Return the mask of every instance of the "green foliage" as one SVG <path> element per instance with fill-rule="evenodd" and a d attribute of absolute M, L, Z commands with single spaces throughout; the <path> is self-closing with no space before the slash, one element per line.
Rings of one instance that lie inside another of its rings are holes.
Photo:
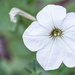
<path fill-rule="evenodd" d="M 62 0 L 40 0 L 47 3 L 49 3 L 58 2 Z"/>
<path fill-rule="evenodd" d="M 12 60 L 8 61 L 4 59 L 5 58 L 1 59 L 0 63 L 1 61 L 0 65 L 1 63 L 0 68 L 0 73 L 1 73 L 0 75 L 75 75 L 75 68 L 71 69 L 67 68 L 62 64 L 60 68 L 56 70 L 50 71 L 44 71 L 36 61 L 36 71 L 35 71 L 29 67 L 29 63 L 34 61 L 32 60 L 35 59 L 36 55 L 36 53 L 34 52 L 29 51 L 24 45 L 23 43 L 22 36 L 23 33 L 26 28 L 30 25 L 32 21 L 29 20 L 23 17 L 19 16 L 17 16 L 18 22 L 15 24 L 11 22 L 10 23 L 9 12 L 12 9 L 10 8 L 16 7 L 21 9 L 33 15 L 33 16 L 37 16 L 36 15 L 40 9 L 41 10 L 45 5 L 55 2 L 60 1 L 62 0 L 0 0 L 0 37 L 2 34 L 5 38 L 8 50 L 10 54 L 11 58 L 11 59 Z M 67 8 L 68 12 L 72 11 L 73 13 L 75 10 L 75 0 L 74 2 L 70 2 L 72 3 L 66 5 L 65 7 Z M 24 68 L 27 68 L 32 71 L 32 73 L 28 73 Z M 30 66 L 32 66 L 31 63 Z"/>

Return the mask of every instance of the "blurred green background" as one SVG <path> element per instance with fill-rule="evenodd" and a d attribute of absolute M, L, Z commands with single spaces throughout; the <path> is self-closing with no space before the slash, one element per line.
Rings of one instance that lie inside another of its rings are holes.
<path fill-rule="evenodd" d="M 64 6 L 67 10 L 69 12 L 75 12 L 75 0 L 74 1 L 68 0 L 65 1 L 70 1 L 65 4 L 61 4 L 63 3 L 63 0 L 0 0 L 0 75 L 75 75 L 75 68 L 71 68 L 71 69 L 66 67 L 64 64 L 61 65 L 59 69 L 51 71 L 44 71 L 41 66 L 37 63 L 36 58 L 36 52 L 32 52 L 30 51 L 24 46 L 22 38 L 22 35 L 24 31 L 24 30 L 33 22 L 25 18 L 18 15 L 16 16 L 18 20 L 19 21 L 15 24 L 11 22 L 10 21 L 9 14 L 8 14 L 11 9 L 11 8 L 16 7 L 21 9 L 29 13 L 34 16 L 36 16 L 36 15 L 42 8 L 48 4 L 53 4 L 53 3 L 57 4 L 64 5 Z"/>

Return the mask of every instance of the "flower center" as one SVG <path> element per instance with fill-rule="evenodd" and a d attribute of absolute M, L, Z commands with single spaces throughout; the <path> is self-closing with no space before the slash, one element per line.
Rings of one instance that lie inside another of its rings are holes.
<path fill-rule="evenodd" d="M 62 31 L 59 29 L 55 28 L 51 33 L 50 35 L 54 37 L 59 36 L 61 36 Z"/>

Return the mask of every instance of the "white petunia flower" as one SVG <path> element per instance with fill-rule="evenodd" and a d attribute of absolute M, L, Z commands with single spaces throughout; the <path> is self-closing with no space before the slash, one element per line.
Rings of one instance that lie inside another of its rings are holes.
<path fill-rule="evenodd" d="M 29 50 L 33 51 L 37 51 L 37 52 L 36 56 L 37 60 L 42 67 L 46 70 L 53 70 L 59 68 L 59 66 L 60 66 L 62 62 L 68 67 L 75 67 L 75 13 L 67 13 L 66 15 L 66 9 L 64 7 L 57 5 L 48 5 L 45 7 L 38 13 L 36 19 L 37 17 L 37 21 L 34 21 L 25 31 L 23 35 L 23 39 L 24 43 L 27 47 Z"/>

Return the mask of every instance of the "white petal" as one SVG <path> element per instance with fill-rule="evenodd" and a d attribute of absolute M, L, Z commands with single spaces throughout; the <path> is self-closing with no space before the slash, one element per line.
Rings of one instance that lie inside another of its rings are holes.
<path fill-rule="evenodd" d="M 67 30 L 62 33 L 63 35 L 62 34 L 63 38 L 65 35 L 68 39 L 68 37 L 74 40 L 75 40 L 75 26 L 73 27 L 71 27 L 71 28 Z"/>
<path fill-rule="evenodd" d="M 71 12 L 72 13 L 68 13 L 66 16 L 66 17 L 63 22 L 63 27 L 62 25 L 63 29 L 61 30 L 65 31 L 75 26 L 75 13 Z"/>
<path fill-rule="evenodd" d="M 75 13 L 68 13 L 67 16 L 64 21 L 63 26 L 63 30 L 62 28 L 63 32 L 62 34 L 64 34 L 62 36 L 65 42 L 68 46 L 70 48 L 70 52 L 75 55 Z"/>
<path fill-rule="evenodd" d="M 65 45 L 66 43 L 66 46 L 67 50 L 65 52 L 67 51 L 67 54 L 63 61 L 64 64 L 68 67 L 75 67 L 75 39 L 73 38 L 70 37 L 72 36 L 63 35 L 62 39 L 63 39 Z M 74 35 L 74 37 L 75 37 L 75 36 Z"/>
<path fill-rule="evenodd" d="M 63 59 L 66 54 L 65 49 L 66 49 L 64 44 L 60 37 L 57 37 L 55 40 L 55 41 L 50 40 L 44 47 L 45 48 L 40 49 L 37 53 L 37 57 L 36 55 L 37 59 L 37 60 L 40 64 L 45 70 L 53 70 L 58 68 L 61 64 Z"/>
<path fill-rule="evenodd" d="M 75 67 L 75 55 L 74 55 L 71 53 L 67 53 L 67 55 L 63 61 L 63 62 L 66 66 L 72 68 L 70 67 Z"/>
<path fill-rule="evenodd" d="M 28 49 L 32 51 L 36 51 L 42 48 L 49 40 L 50 36 L 47 35 L 50 35 L 50 31 L 49 31 L 43 27 L 39 24 L 38 25 L 38 21 L 37 23 L 36 21 L 32 23 L 25 31 L 23 35 L 23 39 L 24 43 L 27 47 Z"/>
<path fill-rule="evenodd" d="M 25 45 L 28 49 L 32 51 L 36 51 L 40 49 L 44 46 L 45 46 L 46 43 L 48 43 L 50 37 L 48 36 L 44 37 L 46 36 L 24 36 L 23 39 L 23 41 Z"/>
<path fill-rule="evenodd" d="M 74 51 L 75 51 L 75 49 L 73 49 L 75 45 L 72 44 L 73 42 L 72 42 L 73 40 L 65 36 L 62 37 L 62 40 L 63 40 L 63 44 L 65 47 L 64 47 L 65 53 L 66 53 L 65 57 L 63 58 L 63 62 L 67 67 L 75 67 L 75 52 Z M 72 46 L 73 45 L 73 46 Z M 72 47 L 73 47 L 73 48 Z"/>
<path fill-rule="evenodd" d="M 64 41 L 65 43 L 69 49 L 67 49 L 67 55 L 63 61 L 63 62 L 67 67 L 75 67 L 75 25 L 74 25 L 74 21 L 73 22 L 70 21 L 72 19 L 72 17 L 70 17 L 67 19 L 66 24 L 64 25 L 64 29 L 65 29 L 65 31 L 63 32 L 62 38 L 63 38 Z M 70 14 L 72 14 L 71 12 Z M 74 18 L 73 18 L 74 19 Z M 70 24 L 69 24 L 70 23 Z M 66 26 L 65 25 L 66 25 Z M 68 26 L 67 25 L 68 25 Z M 66 30 L 67 29 L 67 30 Z"/>
<path fill-rule="evenodd" d="M 32 23 L 25 31 L 23 35 L 24 36 L 32 35 L 33 37 L 33 35 L 40 36 L 46 36 L 50 35 L 50 32 L 52 32 L 48 30 L 42 26 L 36 21 Z"/>
<path fill-rule="evenodd" d="M 57 5 L 48 5 L 42 9 L 37 15 L 37 18 L 38 22 L 48 29 L 49 29 L 49 30 L 55 26 L 55 27 L 60 28 L 61 24 L 62 24 L 62 20 L 66 17 L 66 9 L 64 7 Z"/>
<path fill-rule="evenodd" d="M 74 56 L 75 54 L 75 38 L 74 40 L 75 36 L 75 35 L 71 37 L 72 36 L 63 35 L 63 39 L 66 44 L 66 45 L 71 49 L 67 51 L 71 52 Z"/>

